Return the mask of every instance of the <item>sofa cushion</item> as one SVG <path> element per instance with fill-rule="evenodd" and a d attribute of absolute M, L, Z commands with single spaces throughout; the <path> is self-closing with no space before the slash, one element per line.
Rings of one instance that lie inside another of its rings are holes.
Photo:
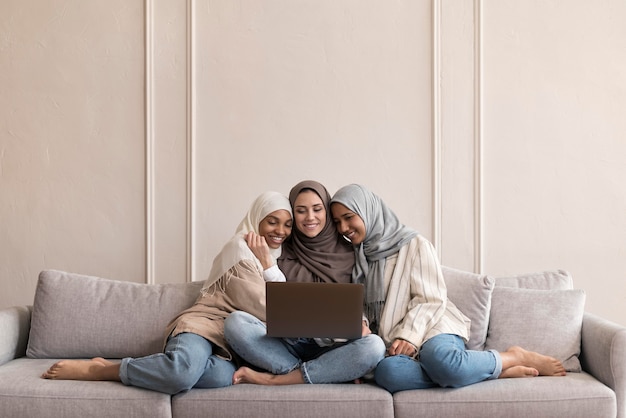
<path fill-rule="evenodd" d="M 504 286 L 507 287 L 550 290 L 551 289 L 561 289 L 561 290 L 573 288 L 573 280 L 569 272 L 562 270 L 551 270 L 545 271 L 522 274 L 512 276 L 494 277 L 496 287 Z"/>
<path fill-rule="evenodd" d="M 466 345 L 468 349 L 475 350 L 483 350 L 487 334 L 491 304 L 492 291 L 494 286 L 494 281 L 491 277 L 454 269 L 449 267 L 442 266 L 442 270 L 446 284 L 449 300 L 457 306 L 471 321 L 471 330 L 469 342 Z"/>
<path fill-rule="evenodd" d="M 381 418 L 394 418 L 393 398 L 389 392 L 373 384 L 349 384 L 310 384 L 271 386 L 248 384 L 240 384 L 224 388 L 210 389 L 196 389 L 172 396 L 172 415 L 176 418 L 191 418 L 209 416 L 224 418 L 252 417 L 259 418 L 290 417 L 306 418 L 329 417 L 356 418 L 372 417 Z"/>
<path fill-rule="evenodd" d="M 582 322 L 584 312 L 585 292 L 577 289 L 557 290 L 546 290 L 500 287 L 495 287 L 493 291 L 489 326 L 485 349 L 494 349 L 501 352 L 514 345 L 557 358 L 562 362 L 567 371 L 580 372 L 581 368 L 579 360 Z"/>
<path fill-rule="evenodd" d="M 31 359 L 23 357 L 0 366 L 0 416 L 8 418 L 19 418 L 23 417 L 34 418 L 75 418 L 122 417 L 145 418 L 171 418 L 171 396 L 166 394 L 108 381 L 90 382 L 71 380 L 50 380 L 39 377 L 57 360 L 47 359 Z"/>
<path fill-rule="evenodd" d="M 504 417 L 508 418 L 553 417 L 581 418 L 598 417 L 614 417 L 619 416 L 616 405 L 615 392 L 588 374 L 584 373 L 572 373 L 562 377 L 538 377 L 530 379 L 500 379 L 490 380 L 459 388 L 437 388 L 401 391 L 394 394 L 394 414 L 395 418 L 436 417 Z"/>
<path fill-rule="evenodd" d="M 16 306 L 0 310 L 0 346 L 0 365 L 19 357 L 25 356 L 28 338 L 28 332 L 30 325 L 31 307 L 23 306 Z"/>
<path fill-rule="evenodd" d="M 202 282 L 152 285 L 111 280 L 59 271 L 49 270 L 40 273 L 35 295 L 27 353 L 30 358 L 89 358 L 97 356 L 109 358 L 138 357 L 162 351 L 165 327 L 177 314 L 194 303 L 202 286 Z"/>

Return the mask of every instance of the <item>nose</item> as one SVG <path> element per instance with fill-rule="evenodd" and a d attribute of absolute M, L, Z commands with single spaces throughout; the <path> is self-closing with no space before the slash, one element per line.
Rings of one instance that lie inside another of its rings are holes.
<path fill-rule="evenodd" d="M 341 220 L 336 223 L 336 226 L 337 230 L 340 234 L 344 234 L 346 231 L 347 230 L 346 225 L 345 225 L 343 220 Z"/>

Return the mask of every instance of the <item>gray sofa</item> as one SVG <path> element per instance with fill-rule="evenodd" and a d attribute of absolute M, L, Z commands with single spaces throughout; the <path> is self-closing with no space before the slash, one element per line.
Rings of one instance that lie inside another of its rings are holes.
<path fill-rule="evenodd" d="M 571 276 L 566 271 L 553 271 L 510 277 L 493 278 L 443 267 L 450 299 L 472 319 L 472 338 L 467 345 L 478 350 L 517 344 L 559 357 L 570 371 L 567 376 L 492 380 L 458 389 L 441 388 L 400 392 L 392 395 L 373 384 L 343 384 L 266 387 L 246 384 L 220 389 L 195 389 L 173 396 L 111 382 L 54 381 L 40 378 L 41 373 L 59 358 L 88 358 L 99 356 L 112 359 L 150 354 L 161 350 L 164 326 L 174 315 L 194 302 L 202 283 L 150 285 L 116 281 L 55 271 L 45 271 L 40 274 L 33 305 L 0 309 L 0 416 L 5 417 L 94 417 L 342 417 L 561 417 L 626 417 L 626 328 L 584 312 L 584 292 L 574 289 Z"/>

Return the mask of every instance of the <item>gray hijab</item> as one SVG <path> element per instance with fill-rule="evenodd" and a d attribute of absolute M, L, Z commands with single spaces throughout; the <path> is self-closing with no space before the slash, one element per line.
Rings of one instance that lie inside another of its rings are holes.
<path fill-rule="evenodd" d="M 365 284 L 365 310 L 373 332 L 377 332 L 381 312 L 385 299 L 385 292 L 384 273 L 386 258 L 396 253 L 413 238 L 418 234 L 416 231 L 400 223 L 399 219 L 391 209 L 383 202 L 381 198 L 361 185 L 353 184 L 342 187 L 337 191 L 331 200 L 331 203 L 340 203 L 353 212 L 360 216 L 364 223 L 366 230 L 366 237 L 362 243 L 354 246 L 356 261 L 353 273 L 353 282 Z"/>

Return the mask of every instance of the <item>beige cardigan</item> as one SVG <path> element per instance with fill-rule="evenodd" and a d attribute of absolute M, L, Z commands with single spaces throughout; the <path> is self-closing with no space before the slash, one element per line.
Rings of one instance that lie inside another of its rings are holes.
<path fill-rule="evenodd" d="M 437 256 L 432 244 L 421 235 L 417 235 L 396 254 L 387 258 L 384 273 L 386 294 L 379 327 L 379 334 L 389 347 L 395 339 L 403 339 L 413 344 L 419 350 L 424 342 L 441 333 L 457 334 L 467 342 L 469 338 L 470 320 L 451 302 L 447 298 L 447 291 Z"/>
<path fill-rule="evenodd" d="M 229 360 L 233 360 L 233 353 L 224 340 L 224 320 L 231 313 L 238 310 L 248 312 L 262 321 L 266 320 L 265 299 L 265 282 L 263 278 L 263 273 L 252 260 L 242 260 L 233 267 L 203 294 L 199 296 L 194 305 L 180 313 L 167 327 L 166 334 L 174 336 L 184 332 L 194 333 L 203 337 L 212 342 L 216 347 L 214 354 Z"/>

